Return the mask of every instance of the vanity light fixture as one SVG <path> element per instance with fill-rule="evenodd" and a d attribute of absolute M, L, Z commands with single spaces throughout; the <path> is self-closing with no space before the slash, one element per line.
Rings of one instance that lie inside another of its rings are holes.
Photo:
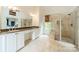
<path fill-rule="evenodd" d="M 11 15 L 16 16 L 16 12 L 20 11 L 16 8 L 18 7 L 11 6 L 7 7 L 9 8 L 9 15 Z"/>

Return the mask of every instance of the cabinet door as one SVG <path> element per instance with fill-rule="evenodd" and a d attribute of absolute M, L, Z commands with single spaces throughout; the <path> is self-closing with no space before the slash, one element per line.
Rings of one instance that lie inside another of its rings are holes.
<path fill-rule="evenodd" d="M 34 29 L 32 35 L 32 40 L 35 40 L 38 36 L 39 38 L 39 29 Z"/>
<path fill-rule="evenodd" d="M 7 34 L 6 37 L 6 52 L 15 52 L 16 50 L 16 37 L 15 33 L 10 33 L 12 34 Z"/>
<path fill-rule="evenodd" d="M 17 50 L 22 49 L 20 48 L 24 47 L 24 32 L 18 32 L 16 33 L 17 41 L 16 40 L 17 44 L 16 42 L 17 48 L 16 46 Z"/>
<path fill-rule="evenodd" d="M 5 52 L 5 35 L 0 35 L 0 52 Z"/>
<path fill-rule="evenodd" d="M 32 40 L 36 39 L 35 38 L 35 32 L 33 32 L 32 35 Z"/>

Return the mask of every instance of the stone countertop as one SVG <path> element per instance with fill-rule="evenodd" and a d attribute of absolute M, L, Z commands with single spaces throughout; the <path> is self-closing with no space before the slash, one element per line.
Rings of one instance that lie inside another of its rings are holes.
<path fill-rule="evenodd" d="M 26 31 L 39 28 L 38 26 L 33 26 L 29 27 L 22 27 L 16 28 L 4 29 L 0 29 L 0 34 L 5 34 L 18 32 L 22 31 Z"/>

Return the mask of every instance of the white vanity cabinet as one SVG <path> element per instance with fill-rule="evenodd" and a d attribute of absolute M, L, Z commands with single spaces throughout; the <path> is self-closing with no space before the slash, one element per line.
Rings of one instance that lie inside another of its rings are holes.
<path fill-rule="evenodd" d="M 0 52 L 15 52 L 21 48 L 24 47 L 24 32 L 18 32 L 14 33 L 9 33 L 0 35 Z"/>
<path fill-rule="evenodd" d="M 17 32 L 16 35 L 16 43 L 17 41 L 16 46 L 16 50 L 18 50 L 24 47 L 24 32 Z"/>
<path fill-rule="evenodd" d="M 0 35 L 0 52 L 5 52 L 5 36 L 4 35 Z"/>
<path fill-rule="evenodd" d="M 5 39 L 5 47 L 6 45 L 5 49 L 6 47 L 5 51 L 8 52 L 16 52 L 16 37 L 15 33 L 9 33 L 11 34 L 6 34 Z"/>
<path fill-rule="evenodd" d="M 26 31 L 28 30 L 23 31 L 15 32 L 8 33 L 8 32 L 0 34 L 0 52 L 14 52 L 18 51 L 26 45 L 24 44 L 26 44 L 31 41 L 31 38 L 33 40 L 37 38 L 38 36 L 39 38 L 39 29 L 32 29 L 34 30 L 30 30 Z M 26 41 L 28 42 L 25 42 Z"/>

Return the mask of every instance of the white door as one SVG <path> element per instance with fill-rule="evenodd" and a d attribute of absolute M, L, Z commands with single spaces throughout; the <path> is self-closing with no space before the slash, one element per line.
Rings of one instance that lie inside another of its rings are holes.
<path fill-rule="evenodd" d="M 22 49 L 20 48 L 24 47 L 24 32 L 17 32 L 16 35 L 17 39 L 16 43 L 17 41 L 16 46 L 17 50 Z"/>
<path fill-rule="evenodd" d="M 16 37 L 15 33 L 9 33 L 11 34 L 7 34 L 6 37 L 6 52 L 16 52 Z"/>
<path fill-rule="evenodd" d="M 0 52 L 5 52 L 5 35 L 0 35 Z"/>

